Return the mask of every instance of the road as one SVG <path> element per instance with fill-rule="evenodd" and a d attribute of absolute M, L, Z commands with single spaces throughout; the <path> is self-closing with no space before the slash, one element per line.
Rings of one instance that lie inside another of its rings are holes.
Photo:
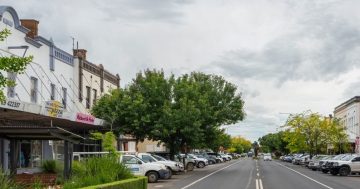
<path fill-rule="evenodd" d="M 174 175 L 172 179 L 160 181 L 157 183 L 149 184 L 149 189 L 165 188 L 168 189 L 354 189 L 358 189 L 360 185 L 360 175 L 355 175 L 346 177 L 334 176 L 328 174 L 324 174 L 318 171 L 313 171 L 304 167 L 283 162 L 277 161 L 267 161 L 265 162 L 261 160 L 256 161 L 251 159 L 241 159 L 225 163 L 208 166 L 202 169 L 196 169 L 192 172 L 178 175 Z"/>

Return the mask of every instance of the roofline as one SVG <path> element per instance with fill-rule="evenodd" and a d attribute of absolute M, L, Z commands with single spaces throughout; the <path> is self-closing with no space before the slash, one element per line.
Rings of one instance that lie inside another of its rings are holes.
<path fill-rule="evenodd" d="M 353 103 L 360 102 L 360 96 L 356 96 L 352 98 L 339 105 L 336 107 L 335 106 L 334 112 L 337 112 L 349 105 Z"/>

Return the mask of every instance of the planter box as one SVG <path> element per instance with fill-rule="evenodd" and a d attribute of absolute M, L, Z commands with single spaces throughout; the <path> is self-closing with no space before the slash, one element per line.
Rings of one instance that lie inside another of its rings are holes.
<path fill-rule="evenodd" d="M 30 186 L 34 183 L 38 181 L 39 181 L 46 187 L 51 186 L 55 186 L 57 177 L 57 174 L 48 173 L 44 173 L 28 174 L 24 173 L 22 174 L 18 174 L 14 176 L 14 181 L 19 184 L 26 186 Z"/>

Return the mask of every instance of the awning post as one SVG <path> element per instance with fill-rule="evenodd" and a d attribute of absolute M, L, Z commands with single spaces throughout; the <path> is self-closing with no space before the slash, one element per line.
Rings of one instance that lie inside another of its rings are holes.
<path fill-rule="evenodd" d="M 11 139 L 10 142 L 10 171 L 11 175 L 13 175 L 17 174 L 18 155 L 19 153 L 19 142 L 17 140 L 13 139 Z"/>

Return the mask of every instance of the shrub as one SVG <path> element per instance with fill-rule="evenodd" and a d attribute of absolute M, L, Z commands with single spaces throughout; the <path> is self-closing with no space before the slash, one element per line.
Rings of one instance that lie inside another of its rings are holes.
<path fill-rule="evenodd" d="M 44 171 L 42 172 L 49 173 L 56 173 L 57 171 L 57 164 L 55 160 L 46 160 L 42 162 L 41 169 Z"/>
<path fill-rule="evenodd" d="M 133 177 L 129 169 L 124 166 L 124 165 L 119 163 L 117 157 L 113 155 L 110 155 L 102 157 L 93 157 L 81 162 L 73 162 L 72 178 L 64 183 L 64 189 L 77 188 L 94 185 L 97 185 L 121 180 Z"/>
<path fill-rule="evenodd" d="M 0 189 L 20 189 L 21 187 L 11 180 L 8 175 L 4 172 L 3 173 L 3 169 L 0 166 Z"/>

